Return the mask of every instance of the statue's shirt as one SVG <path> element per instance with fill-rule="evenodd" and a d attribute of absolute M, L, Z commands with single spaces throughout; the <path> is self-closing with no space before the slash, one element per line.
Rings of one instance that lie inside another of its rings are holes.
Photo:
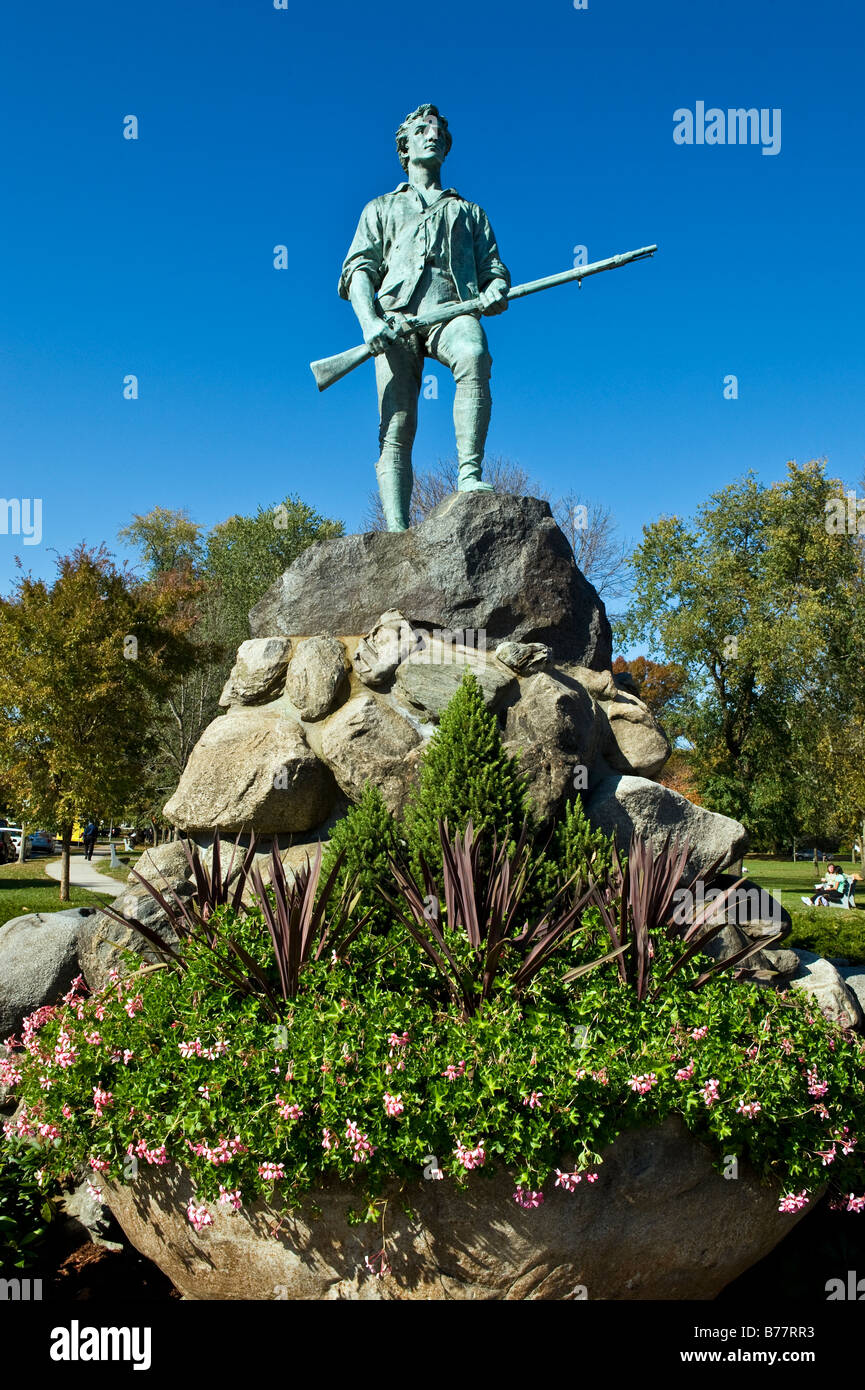
<path fill-rule="evenodd" d="M 339 279 L 339 294 L 347 300 L 351 278 L 359 268 L 368 272 L 384 310 L 417 309 L 417 289 L 426 304 L 432 295 L 437 302 L 472 299 L 494 279 L 501 278 L 510 286 L 510 274 L 501 260 L 490 223 L 482 208 L 465 200 L 452 188 L 444 190 L 436 201 L 427 208 L 418 193 L 407 183 L 400 184 L 393 192 L 372 200 L 364 209 Z"/>

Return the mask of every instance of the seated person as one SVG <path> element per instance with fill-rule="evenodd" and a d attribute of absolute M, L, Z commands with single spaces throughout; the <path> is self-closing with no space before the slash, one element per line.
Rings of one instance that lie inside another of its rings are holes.
<path fill-rule="evenodd" d="M 843 901 L 844 891 L 847 885 L 847 881 L 845 876 L 834 862 L 830 862 L 822 883 L 816 885 L 816 891 L 813 897 L 802 896 L 802 902 L 810 906 L 824 906 L 832 904 L 839 904 Z"/>

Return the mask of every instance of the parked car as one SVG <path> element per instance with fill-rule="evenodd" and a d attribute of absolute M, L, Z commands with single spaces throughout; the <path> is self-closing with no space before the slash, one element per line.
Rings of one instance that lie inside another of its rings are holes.
<path fill-rule="evenodd" d="M 39 830 L 34 832 L 28 836 L 28 852 L 53 854 L 55 850 L 55 844 L 54 837 L 48 832 Z"/>

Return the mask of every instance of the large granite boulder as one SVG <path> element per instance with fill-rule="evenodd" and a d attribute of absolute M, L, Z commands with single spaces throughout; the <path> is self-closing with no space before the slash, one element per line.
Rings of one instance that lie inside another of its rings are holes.
<path fill-rule="evenodd" d="M 802 948 L 792 948 L 799 961 L 799 969 L 791 980 L 792 986 L 811 995 L 825 1018 L 843 1028 L 860 1028 L 863 1023 L 863 1010 L 855 991 L 844 979 L 836 966 L 826 959 Z"/>
<path fill-rule="evenodd" d="M 261 1202 L 231 1215 L 217 1203 L 209 1204 L 214 1224 L 196 1233 L 185 1210 L 194 1193 L 186 1171 L 174 1165 L 140 1171 L 134 1184 L 100 1183 L 113 1213 L 134 1246 L 162 1269 L 185 1298 L 193 1300 L 407 1300 L 411 1301 L 634 1300 L 709 1300 L 776 1245 L 803 1215 L 778 1212 L 778 1188 L 761 1183 L 744 1163 L 735 1182 L 726 1181 L 713 1165 L 711 1154 L 673 1117 L 660 1126 L 624 1132 L 606 1152 L 597 1182 L 568 1193 L 550 1184 L 542 1207 L 526 1211 L 513 1203 L 514 1175 L 471 1176 L 465 1193 L 448 1180 L 388 1185 L 387 1239 L 393 1273 L 379 1280 L 366 1269 L 365 1258 L 376 1253 L 376 1227 L 347 1223 L 360 1198 L 353 1184 L 330 1181 L 289 1213 Z"/>
<path fill-rule="evenodd" d="M 295 719 L 265 707 L 245 709 L 235 706 L 212 721 L 193 750 L 176 791 L 165 806 L 165 816 L 182 830 L 216 830 L 235 832 L 252 829 L 267 834 L 306 831 L 326 819 L 337 793 L 331 773 L 309 746 L 302 725 Z"/>
<path fill-rule="evenodd" d="M 268 701 L 281 693 L 285 684 L 286 672 L 291 649 L 291 641 L 284 637 L 268 637 L 245 641 L 239 647 L 234 665 L 221 695 L 219 705 L 226 707 L 235 704 L 256 704 Z"/>
<path fill-rule="evenodd" d="M 306 549 L 250 612 L 252 636 L 327 634 L 334 636 L 367 632 L 386 611 L 397 609 L 410 623 L 433 628 L 485 630 L 489 647 L 503 640 L 547 643 L 557 659 L 574 661 L 595 669 L 608 668 L 611 660 L 611 632 L 602 601 L 577 567 L 568 541 L 553 519 L 549 504 L 534 498 L 485 493 L 455 493 L 442 502 L 424 522 L 403 533 L 374 532 L 320 541 Z"/>
<path fill-rule="evenodd" d="M 739 862 L 748 846 L 747 832 L 739 822 L 696 806 L 676 791 L 639 776 L 614 775 L 603 779 L 592 791 L 586 803 L 586 812 L 591 822 L 609 834 L 614 834 L 625 852 L 635 830 L 659 849 L 670 836 L 681 843 L 687 838 L 690 843 L 690 853 L 682 881 L 686 886 L 719 860 L 721 868 Z"/>
<path fill-rule="evenodd" d="M 534 811 L 543 827 L 548 825 L 577 787 L 587 783 L 578 774 L 578 769 L 588 770 L 596 760 L 602 731 L 595 702 L 585 689 L 576 683 L 565 685 L 551 673 L 539 673 L 522 683 L 521 698 L 508 708 L 505 729 L 506 750 L 513 756 L 518 754 Z"/>
<path fill-rule="evenodd" d="M 371 782 L 377 785 L 388 808 L 395 813 L 401 810 L 417 767 L 416 762 L 407 763 L 407 759 L 421 742 L 421 735 L 408 718 L 399 714 L 397 710 L 370 693 L 364 692 L 353 697 L 327 721 L 322 731 L 321 752 L 341 789 L 352 802 L 359 801 L 367 784 Z"/>
<path fill-rule="evenodd" d="M 499 710 L 508 694 L 516 690 L 516 680 L 510 672 L 494 661 L 438 660 L 431 660 L 427 652 L 423 651 L 402 662 L 396 670 L 394 694 L 397 700 L 424 720 L 437 721 L 462 682 L 467 668 L 471 669 L 480 687 L 486 709 Z"/>
<path fill-rule="evenodd" d="M 671 748 L 665 733 L 642 701 L 622 690 L 614 700 L 601 704 L 607 723 L 607 732 L 602 751 L 609 766 L 616 772 L 650 778 L 659 772 L 670 756 Z"/>
<path fill-rule="evenodd" d="M 327 636 L 314 636 L 300 643 L 289 668 L 286 691 L 302 720 L 318 721 L 328 714 L 348 696 L 350 687 L 348 672 L 349 666 L 343 646 L 337 639 Z"/>
<path fill-rule="evenodd" d="M 79 932 L 95 913 L 94 909 L 71 908 L 57 913 L 32 913 L 13 918 L 0 927 L 0 1041 L 13 1034 L 19 1035 L 24 1018 L 42 1006 L 57 1004 L 81 970 L 79 962 Z"/>

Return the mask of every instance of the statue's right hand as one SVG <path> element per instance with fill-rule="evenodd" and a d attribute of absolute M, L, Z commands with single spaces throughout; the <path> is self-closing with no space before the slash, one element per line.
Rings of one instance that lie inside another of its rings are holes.
<path fill-rule="evenodd" d="M 376 318 L 364 328 L 364 339 L 367 346 L 374 355 L 378 355 L 384 352 L 391 346 L 399 342 L 399 337 L 384 319 Z"/>

